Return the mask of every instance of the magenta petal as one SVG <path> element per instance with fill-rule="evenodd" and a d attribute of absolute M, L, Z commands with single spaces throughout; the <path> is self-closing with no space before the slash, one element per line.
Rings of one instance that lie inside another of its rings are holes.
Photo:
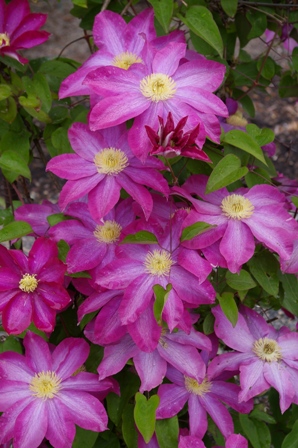
<path fill-rule="evenodd" d="M 46 433 L 48 424 L 48 415 L 47 410 L 46 401 L 36 399 L 33 401 L 31 401 L 25 409 L 21 412 L 16 420 L 15 424 L 14 445 L 15 448 L 27 448 L 38 447 L 41 443 Z"/>
<path fill-rule="evenodd" d="M 45 264 L 49 262 L 53 263 L 53 261 L 58 262 L 58 250 L 56 244 L 52 241 L 46 238 L 40 238 L 36 239 L 33 245 L 29 254 L 28 261 L 28 266 L 32 273 L 39 274 L 40 270 L 44 267 Z M 56 258 L 56 261 L 51 259 Z"/>
<path fill-rule="evenodd" d="M 282 350 L 282 358 L 286 358 L 296 360 L 298 359 L 298 353 L 297 349 L 298 345 L 298 333 L 291 332 L 291 333 L 283 335 L 278 338 L 278 344 Z"/>
<path fill-rule="evenodd" d="M 80 158 L 89 162 L 91 167 L 92 165 L 95 173 L 97 171 L 94 162 L 95 155 L 102 149 L 107 147 L 104 136 L 101 132 L 94 132 L 90 131 L 88 125 L 81 123 L 73 123 L 69 130 L 68 134 L 69 140 L 73 149 Z"/>
<path fill-rule="evenodd" d="M 35 300 L 34 303 L 32 313 L 32 318 L 33 322 L 38 329 L 47 333 L 51 333 L 54 329 L 56 322 L 56 314 L 55 310 L 51 309 L 46 303 L 41 300 Z"/>
<path fill-rule="evenodd" d="M 70 303 L 71 299 L 67 292 L 61 285 L 54 283 L 50 283 L 40 282 L 38 292 L 40 295 L 42 300 L 51 308 L 58 310 L 62 309 Z"/>
<path fill-rule="evenodd" d="M 62 341 L 55 349 L 52 354 L 53 362 L 53 369 L 61 379 L 65 379 L 69 377 L 77 370 L 83 365 L 87 358 L 89 353 L 89 347 L 86 341 L 82 339 L 76 338 L 67 338 Z"/>
<path fill-rule="evenodd" d="M 249 413 L 253 408 L 253 401 L 251 400 L 247 402 L 241 402 L 240 404 L 238 397 L 240 390 L 239 386 L 235 384 L 227 382 L 221 381 L 212 381 L 212 390 L 211 392 L 213 396 L 227 404 L 231 407 L 237 411 L 241 413 Z"/>
<path fill-rule="evenodd" d="M 189 395 L 188 406 L 189 418 L 190 434 L 199 438 L 203 438 L 207 430 L 207 414 L 198 397 L 198 396 L 191 394 Z"/>
<path fill-rule="evenodd" d="M 119 183 L 134 200 L 140 204 L 144 213 L 146 219 L 148 220 L 152 211 L 153 205 L 153 201 L 151 195 L 147 189 L 141 185 L 132 181 L 129 177 L 122 173 L 121 178 L 119 175 Z"/>
<path fill-rule="evenodd" d="M 188 271 L 195 275 L 198 279 L 201 284 L 212 271 L 211 265 L 205 260 L 196 252 L 194 250 L 190 250 L 182 248 L 180 248 L 178 254 L 177 260 L 180 265 Z"/>
<path fill-rule="evenodd" d="M 97 370 L 99 375 L 100 380 L 112 375 L 120 371 L 125 365 L 128 360 L 134 356 L 135 356 L 138 351 L 137 347 L 129 335 L 125 335 L 119 343 L 110 345 L 105 348 L 104 357 L 99 366 Z"/>
<path fill-rule="evenodd" d="M 68 252 L 66 260 L 69 273 L 78 272 L 95 268 L 97 266 L 101 263 L 105 256 L 107 252 L 107 244 L 97 242 L 94 236 L 93 237 L 86 239 L 81 240 L 76 242 L 72 248 Z"/>
<path fill-rule="evenodd" d="M 32 295 L 27 293 L 20 292 L 10 301 L 4 309 L 2 313 L 2 321 L 4 329 L 10 334 L 19 334 L 23 331 L 30 325 L 32 318 Z"/>
<path fill-rule="evenodd" d="M 63 211 L 69 203 L 78 199 L 84 196 L 88 193 L 98 185 L 102 178 L 100 174 L 96 174 L 88 178 L 81 179 L 74 181 L 67 181 L 65 185 L 64 185 L 60 194 L 59 201 L 59 205 Z"/>
<path fill-rule="evenodd" d="M 163 73 L 167 75 L 172 76 L 176 71 L 179 65 L 180 60 L 185 56 L 186 48 L 186 43 L 170 42 L 167 46 L 156 53 L 152 62 L 152 69 L 153 73 Z"/>
<path fill-rule="evenodd" d="M 162 331 L 162 327 L 158 325 L 154 316 L 153 311 L 153 307 L 149 305 L 141 314 L 137 320 L 133 323 L 128 325 L 127 329 L 132 338 L 141 350 L 147 352 L 151 352 L 156 349 Z"/>
<path fill-rule="evenodd" d="M 13 0 L 13 1 L 6 5 L 6 24 L 5 31 L 11 34 L 13 33 L 15 29 L 19 26 L 24 17 L 30 14 L 30 7 L 28 2 L 24 0 Z"/>
<path fill-rule="evenodd" d="M 238 220 L 230 219 L 227 226 L 226 231 L 220 243 L 220 251 L 222 255 L 223 255 L 227 262 L 228 268 L 232 273 L 236 273 L 240 271 L 242 265 L 248 261 L 254 254 L 255 246 L 254 238 L 250 230 L 245 223 Z"/>
<path fill-rule="evenodd" d="M 257 357 L 253 363 L 253 361 L 248 365 L 244 365 L 240 366 L 240 375 L 241 391 L 239 394 L 239 401 L 247 401 L 251 398 L 262 393 L 266 390 L 270 388 L 270 384 L 266 380 L 263 373 L 264 367 L 264 363 L 260 360 Z"/>
<path fill-rule="evenodd" d="M 232 434 L 227 438 L 226 443 L 226 448 L 248 448 L 248 441 L 240 434 Z"/>
<path fill-rule="evenodd" d="M 125 93 L 114 96 L 110 96 L 98 102 L 93 108 L 90 114 L 90 119 L 89 124 L 92 131 L 108 127 L 115 126 L 139 115 L 149 107 L 148 101 L 141 94 L 131 93 L 132 94 Z"/>
<path fill-rule="evenodd" d="M 1 416 L 0 421 L 0 443 L 8 442 L 14 437 L 15 433 L 15 426 L 16 420 L 18 416 L 34 399 L 30 396 L 19 400 L 12 406 Z"/>
<path fill-rule="evenodd" d="M 91 430 L 95 432 L 101 432 L 107 429 L 108 417 L 103 405 L 102 405 L 100 401 L 90 394 L 76 390 L 68 391 L 64 390 L 59 394 L 58 398 L 65 406 L 67 408 L 68 418 L 70 417 L 74 422 L 74 423 L 83 428 Z"/>
<path fill-rule="evenodd" d="M 0 374 L 2 378 L 9 378 L 10 381 L 15 381 L 29 383 L 31 382 L 32 376 L 34 376 L 34 370 L 30 369 L 23 355 L 13 352 L 7 352 L 1 353 L 0 362 Z"/>
<path fill-rule="evenodd" d="M 48 421 L 48 426 L 46 434 L 46 438 L 50 441 L 51 445 L 57 448 L 71 448 L 73 440 L 74 440 L 76 431 L 74 422 L 69 418 L 68 410 L 63 404 L 60 400 L 48 400 L 47 404 L 50 417 Z"/>
<path fill-rule="evenodd" d="M 182 301 L 176 292 L 172 289 L 169 294 L 168 298 L 164 306 L 162 314 L 163 319 L 166 321 L 171 332 L 182 322 L 184 311 L 184 306 Z"/>
<path fill-rule="evenodd" d="M 129 258 L 121 258 L 114 261 L 109 265 L 101 271 L 101 278 L 97 279 L 96 283 L 106 288 L 111 289 L 122 289 L 127 288 L 130 283 L 140 275 L 144 273 L 144 268 L 143 264 L 138 261 L 135 261 Z"/>
<path fill-rule="evenodd" d="M 293 401 L 295 394 L 295 385 L 293 382 L 285 364 L 276 362 L 268 363 L 267 361 L 264 366 L 264 374 L 265 380 L 279 392 L 280 396 L 280 409 L 283 414 L 289 407 Z"/>
<path fill-rule="evenodd" d="M 156 418 L 159 419 L 170 418 L 178 414 L 181 410 L 187 401 L 189 396 L 189 394 L 185 388 L 178 386 L 174 384 L 165 384 L 160 386 L 158 390 L 158 394 L 160 401 L 158 408 L 156 412 Z"/>
<path fill-rule="evenodd" d="M 121 188 L 116 179 L 116 177 L 112 176 L 106 175 L 104 179 L 89 193 L 88 200 L 89 198 L 88 205 L 91 215 L 95 221 L 101 220 L 117 203 L 119 199 L 120 195 L 120 190 Z"/>
<path fill-rule="evenodd" d="M 212 394 L 207 394 L 201 397 L 200 396 L 200 401 L 206 410 L 218 427 L 225 438 L 226 438 L 234 432 L 234 427 L 232 418 L 229 412 L 223 404 L 212 396 Z"/>
<path fill-rule="evenodd" d="M 165 360 L 160 356 L 157 350 L 152 351 L 154 352 L 147 353 L 140 351 L 134 356 L 133 360 L 138 374 L 141 380 L 140 392 L 149 391 L 161 384 L 166 373 L 167 368 L 167 364 Z"/>
<path fill-rule="evenodd" d="M 24 344 L 26 351 L 26 360 L 31 369 L 35 372 L 48 371 L 52 371 L 52 358 L 50 352 L 49 347 L 45 340 L 38 335 L 30 331 L 28 331 L 24 339 Z"/>
<path fill-rule="evenodd" d="M 12 406 L 18 401 L 25 399 L 28 397 L 32 397 L 31 391 L 29 390 L 28 383 L 21 381 L 13 381 L 11 380 L 7 381 L 2 378 L 1 379 L 0 407 L 2 413 L 4 412 Z"/>
<path fill-rule="evenodd" d="M 76 154 L 63 154 L 53 158 L 48 162 L 47 167 L 47 171 L 50 171 L 62 178 L 69 180 L 76 180 L 96 175 L 97 173 L 96 167 L 94 163 L 85 160 L 81 157 Z M 100 174 L 98 178 L 100 181 Z"/>
<path fill-rule="evenodd" d="M 122 296 L 117 296 L 104 306 L 95 319 L 94 331 L 94 335 L 96 342 L 100 345 L 105 345 L 109 344 L 114 343 L 120 339 L 125 335 L 127 331 L 126 326 L 121 325 L 118 311 L 119 305 L 122 299 Z"/>
<path fill-rule="evenodd" d="M 147 274 L 143 274 L 139 276 L 132 282 L 129 285 L 126 289 L 122 302 L 119 308 L 119 313 L 121 320 L 122 324 L 126 324 L 134 322 L 140 315 L 145 309 L 148 305 L 153 295 L 153 290 L 152 288 L 156 281 L 155 277 Z"/>

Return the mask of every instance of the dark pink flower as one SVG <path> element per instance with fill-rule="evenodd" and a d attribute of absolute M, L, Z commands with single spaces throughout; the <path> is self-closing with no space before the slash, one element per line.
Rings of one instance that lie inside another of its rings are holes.
<path fill-rule="evenodd" d="M 25 356 L 12 352 L 5 352 L 0 355 L 0 376 L 1 382 L 0 409 L 3 413 L 0 419 L 0 443 L 4 443 L 13 438 L 13 447 L 18 448 L 37 448 L 42 442 L 44 437 L 49 440 L 52 446 L 56 448 L 71 448 L 76 432 L 75 425 L 93 431 L 100 432 L 107 429 L 108 418 L 102 403 L 96 398 L 97 394 L 102 395 L 103 391 L 114 389 L 114 383 L 108 379 L 99 383 L 97 375 L 88 372 L 80 371 L 89 354 L 89 345 L 82 339 L 68 338 L 64 340 L 51 352 L 48 344 L 38 335 L 28 331 L 24 339 L 24 344 L 26 351 Z"/>
<path fill-rule="evenodd" d="M 49 332 L 53 331 L 55 324 L 56 313 L 64 308 L 72 301 L 63 286 L 64 276 L 67 267 L 58 259 L 58 251 L 55 243 L 45 238 L 39 238 L 34 243 L 28 257 L 21 250 L 12 250 L 8 251 L 5 247 L 0 246 L 0 262 L 1 266 L 0 277 L 0 312 L 2 312 L 2 323 L 5 330 L 11 334 L 18 334 L 25 330 L 30 324 L 32 320 L 36 327 L 42 331 Z"/>
<path fill-rule="evenodd" d="M 199 124 L 191 130 L 184 132 L 184 127 L 187 121 L 188 117 L 182 117 L 175 127 L 173 117 L 171 112 L 169 112 L 165 125 L 162 117 L 158 117 L 159 123 L 159 127 L 157 132 L 145 124 L 146 131 L 153 147 L 149 154 L 152 155 L 162 155 L 167 158 L 171 158 L 179 156 L 183 156 L 210 162 L 209 157 L 197 146 L 196 142 L 200 129 L 200 124 Z"/>
<path fill-rule="evenodd" d="M 16 209 L 14 214 L 15 220 L 19 220 L 28 222 L 31 226 L 34 232 L 35 236 L 45 236 L 50 228 L 50 225 L 47 219 L 49 215 L 61 213 L 61 211 L 58 205 L 54 204 L 47 200 L 43 200 L 42 204 L 26 204 L 21 206 Z"/>
<path fill-rule="evenodd" d="M 27 0 L 13 0 L 6 5 L 5 0 L 0 0 L 0 55 L 8 56 L 16 59 L 23 64 L 29 61 L 17 53 L 17 50 L 30 48 L 42 44 L 48 39 L 50 34 L 45 31 L 40 31 L 39 28 L 43 26 L 47 17 L 45 14 L 35 14 L 30 12 L 29 4 Z"/>

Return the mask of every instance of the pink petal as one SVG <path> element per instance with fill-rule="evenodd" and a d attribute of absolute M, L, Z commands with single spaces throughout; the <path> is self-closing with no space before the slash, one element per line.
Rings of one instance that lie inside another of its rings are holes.
<path fill-rule="evenodd" d="M 89 193 L 88 200 L 88 204 L 91 215 L 95 221 L 98 221 L 105 217 L 110 210 L 116 205 L 119 199 L 120 195 L 120 190 L 121 188 L 117 181 L 117 176 L 112 176 L 106 175 L 104 179 Z"/>
<path fill-rule="evenodd" d="M 185 388 L 178 386 L 174 384 L 165 384 L 160 386 L 158 390 L 158 394 L 160 401 L 158 408 L 156 412 L 156 418 L 159 419 L 171 418 L 179 413 L 189 398 L 189 394 Z"/>
<path fill-rule="evenodd" d="M 47 410 L 46 401 L 38 399 L 35 399 L 29 403 L 27 407 L 20 413 L 16 420 L 15 426 L 14 443 L 14 448 L 27 448 L 38 447 L 41 443 L 46 433 L 48 424 L 48 415 Z"/>
<path fill-rule="evenodd" d="M 52 358 L 50 352 L 49 347 L 46 341 L 40 336 L 28 330 L 24 339 L 24 344 L 26 351 L 26 360 L 30 368 L 36 373 L 44 371 L 52 371 Z"/>
<path fill-rule="evenodd" d="M 270 384 L 266 380 L 264 376 L 264 364 L 261 360 L 257 359 L 253 363 L 253 361 L 248 365 L 244 365 L 240 366 L 240 375 L 241 391 L 239 394 L 239 401 L 247 401 L 251 398 L 258 395 L 266 390 L 270 388 Z"/>
<path fill-rule="evenodd" d="M 69 377 L 84 364 L 89 354 L 89 347 L 86 341 L 82 339 L 76 338 L 67 338 L 62 341 L 55 349 L 52 354 L 53 362 L 53 369 L 59 377 L 63 380 Z"/>
<path fill-rule="evenodd" d="M 147 353 L 140 351 L 133 357 L 135 367 L 139 376 L 141 380 L 140 392 L 149 391 L 161 384 L 166 373 L 167 368 L 167 364 L 165 360 L 160 356 L 157 350 L 152 351 L 154 352 Z"/>
<path fill-rule="evenodd" d="M 223 404 L 212 396 L 213 395 L 208 393 L 199 398 L 202 405 L 205 409 L 212 419 L 216 424 L 225 438 L 226 438 L 234 432 L 234 427 L 232 418 L 229 412 Z"/>
<path fill-rule="evenodd" d="M 14 296 L 11 300 L 3 310 L 2 315 L 2 323 L 5 330 L 10 334 L 19 334 L 23 331 L 30 325 L 32 318 L 32 294 L 20 292 Z"/>
<path fill-rule="evenodd" d="M 285 364 L 277 362 L 273 362 L 271 363 L 265 362 L 264 369 L 264 374 L 265 380 L 279 392 L 280 396 L 280 409 L 283 414 L 289 407 L 293 401 L 295 394 L 295 385 L 293 382 Z"/>
<path fill-rule="evenodd" d="M 189 394 L 188 406 L 190 434 L 199 438 L 203 438 L 207 430 L 207 414 L 198 397 L 193 394 Z"/>
<path fill-rule="evenodd" d="M 48 421 L 48 426 L 47 431 L 45 436 L 48 439 L 52 446 L 59 448 L 71 448 L 73 440 L 74 440 L 76 431 L 74 422 L 69 418 L 68 410 L 60 400 L 48 400 L 47 402 L 48 412 L 50 417 Z"/>

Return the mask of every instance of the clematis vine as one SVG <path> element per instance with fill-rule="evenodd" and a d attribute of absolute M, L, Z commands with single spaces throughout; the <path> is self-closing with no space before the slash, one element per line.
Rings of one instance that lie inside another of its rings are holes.
<path fill-rule="evenodd" d="M 45 23 L 47 16 L 46 14 L 39 14 L 31 13 L 29 4 L 27 0 L 13 0 L 7 4 L 6 4 L 5 0 L 0 0 L 0 55 L 8 56 L 17 60 L 24 65 L 28 60 L 17 53 L 17 50 L 26 49 L 39 45 L 47 41 L 50 35 L 48 32 L 39 30 Z"/>
<path fill-rule="evenodd" d="M 99 381 L 96 375 L 85 371 L 81 368 L 89 355 L 89 345 L 82 339 L 66 338 L 51 352 L 49 345 L 39 336 L 29 331 L 24 338 L 25 356 L 12 352 L 0 353 L 0 376 L 1 382 L 0 409 L 3 413 L 0 419 L 0 443 L 4 443 L 12 439 L 14 448 L 38 448 L 45 437 L 54 448 L 71 448 L 76 432 L 75 425 L 94 431 L 101 432 L 107 429 L 108 418 L 104 407 L 96 395 L 103 397 L 112 390 L 118 393 L 118 386 L 114 380 Z"/>

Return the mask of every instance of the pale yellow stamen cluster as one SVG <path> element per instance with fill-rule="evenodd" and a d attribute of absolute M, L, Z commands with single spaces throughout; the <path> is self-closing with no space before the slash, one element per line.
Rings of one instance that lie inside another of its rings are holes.
<path fill-rule="evenodd" d="M 98 173 L 103 174 L 112 175 L 116 175 L 125 169 L 128 165 L 128 159 L 126 155 L 122 150 L 111 147 L 110 148 L 106 148 L 96 154 L 94 160 Z"/>
<path fill-rule="evenodd" d="M 156 73 L 149 75 L 142 79 L 140 85 L 140 89 L 142 94 L 147 98 L 154 102 L 163 101 L 167 100 L 173 97 L 176 91 L 176 83 L 172 78 L 167 75 L 159 73 Z"/>
<path fill-rule="evenodd" d="M 143 63 L 142 59 L 135 54 L 127 51 L 115 56 L 113 60 L 112 65 L 126 70 L 133 64 L 136 63 Z"/>
<path fill-rule="evenodd" d="M 0 48 L 7 46 L 11 45 L 10 44 L 10 39 L 8 34 L 6 33 L 0 33 Z"/>
<path fill-rule="evenodd" d="M 185 377 L 185 387 L 188 392 L 194 394 L 198 396 L 202 396 L 211 391 L 212 383 L 207 380 L 207 378 L 204 378 L 202 382 L 200 383 L 196 380 L 193 378 L 186 376 Z"/>
<path fill-rule="evenodd" d="M 248 123 L 248 122 L 243 116 L 243 115 L 241 111 L 237 110 L 236 113 L 230 116 L 226 119 L 226 123 L 227 123 L 231 125 L 241 127 L 245 127 Z"/>
<path fill-rule="evenodd" d="M 144 264 L 146 269 L 146 272 L 153 275 L 161 276 L 168 275 L 170 272 L 171 267 L 173 263 L 170 253 L 165 250 L 155 250 L 152 252 L 148 252 L 147 256 L 146 256 Z"/>
<path fill-rule="evenodd" d="M 98 225 L 93 233 L 96 238 L 98 241 L 103 243 L 110 244 L 115 243 L 119 238 L 122 229 L 121 225 L 116 222 L 117 221 L 107 220 L 102 226 Z"/>
<path fill-rule="evenodd" d="M 36 373 L 34 377 L 33 377 L 29 386 L 33 396 L 45 400 L 49 398 L 51 399 L 55 397 L 59 392 L 60 388 L 61 379 L 57 376 L 55 372 L 51 371 L 43 372 Z"/>
<path fill-rule="evenodd" d="M 261 360 L 271 363 L 271 362 L 275 362 L 281 359 L 282 359 L 281 349 L 276 341 L 272 339 L 265 337 L 266 338 L 261 338 L 258 340 L 254 342 L 252 350 Z"/>
<path fill-rule="evenodd" d="M 34 292 L 38 285 L 38 281 L 36 278 L 36 274 L 32 274 L 25 273 L 22 278 L 19 282 L 19 289 L 20 289 L 24 292 L 25 292 L 29 293 Z"/>
<path fill-rule="evenodd" d="M 236 219 L 240 220 L 248 218 L 253 214 L 254 207 L 250 200 L 241 195 L 235 194 L 227 196 L 222 200 L 221 207 L 223 214 L 229 218 Z"/>

